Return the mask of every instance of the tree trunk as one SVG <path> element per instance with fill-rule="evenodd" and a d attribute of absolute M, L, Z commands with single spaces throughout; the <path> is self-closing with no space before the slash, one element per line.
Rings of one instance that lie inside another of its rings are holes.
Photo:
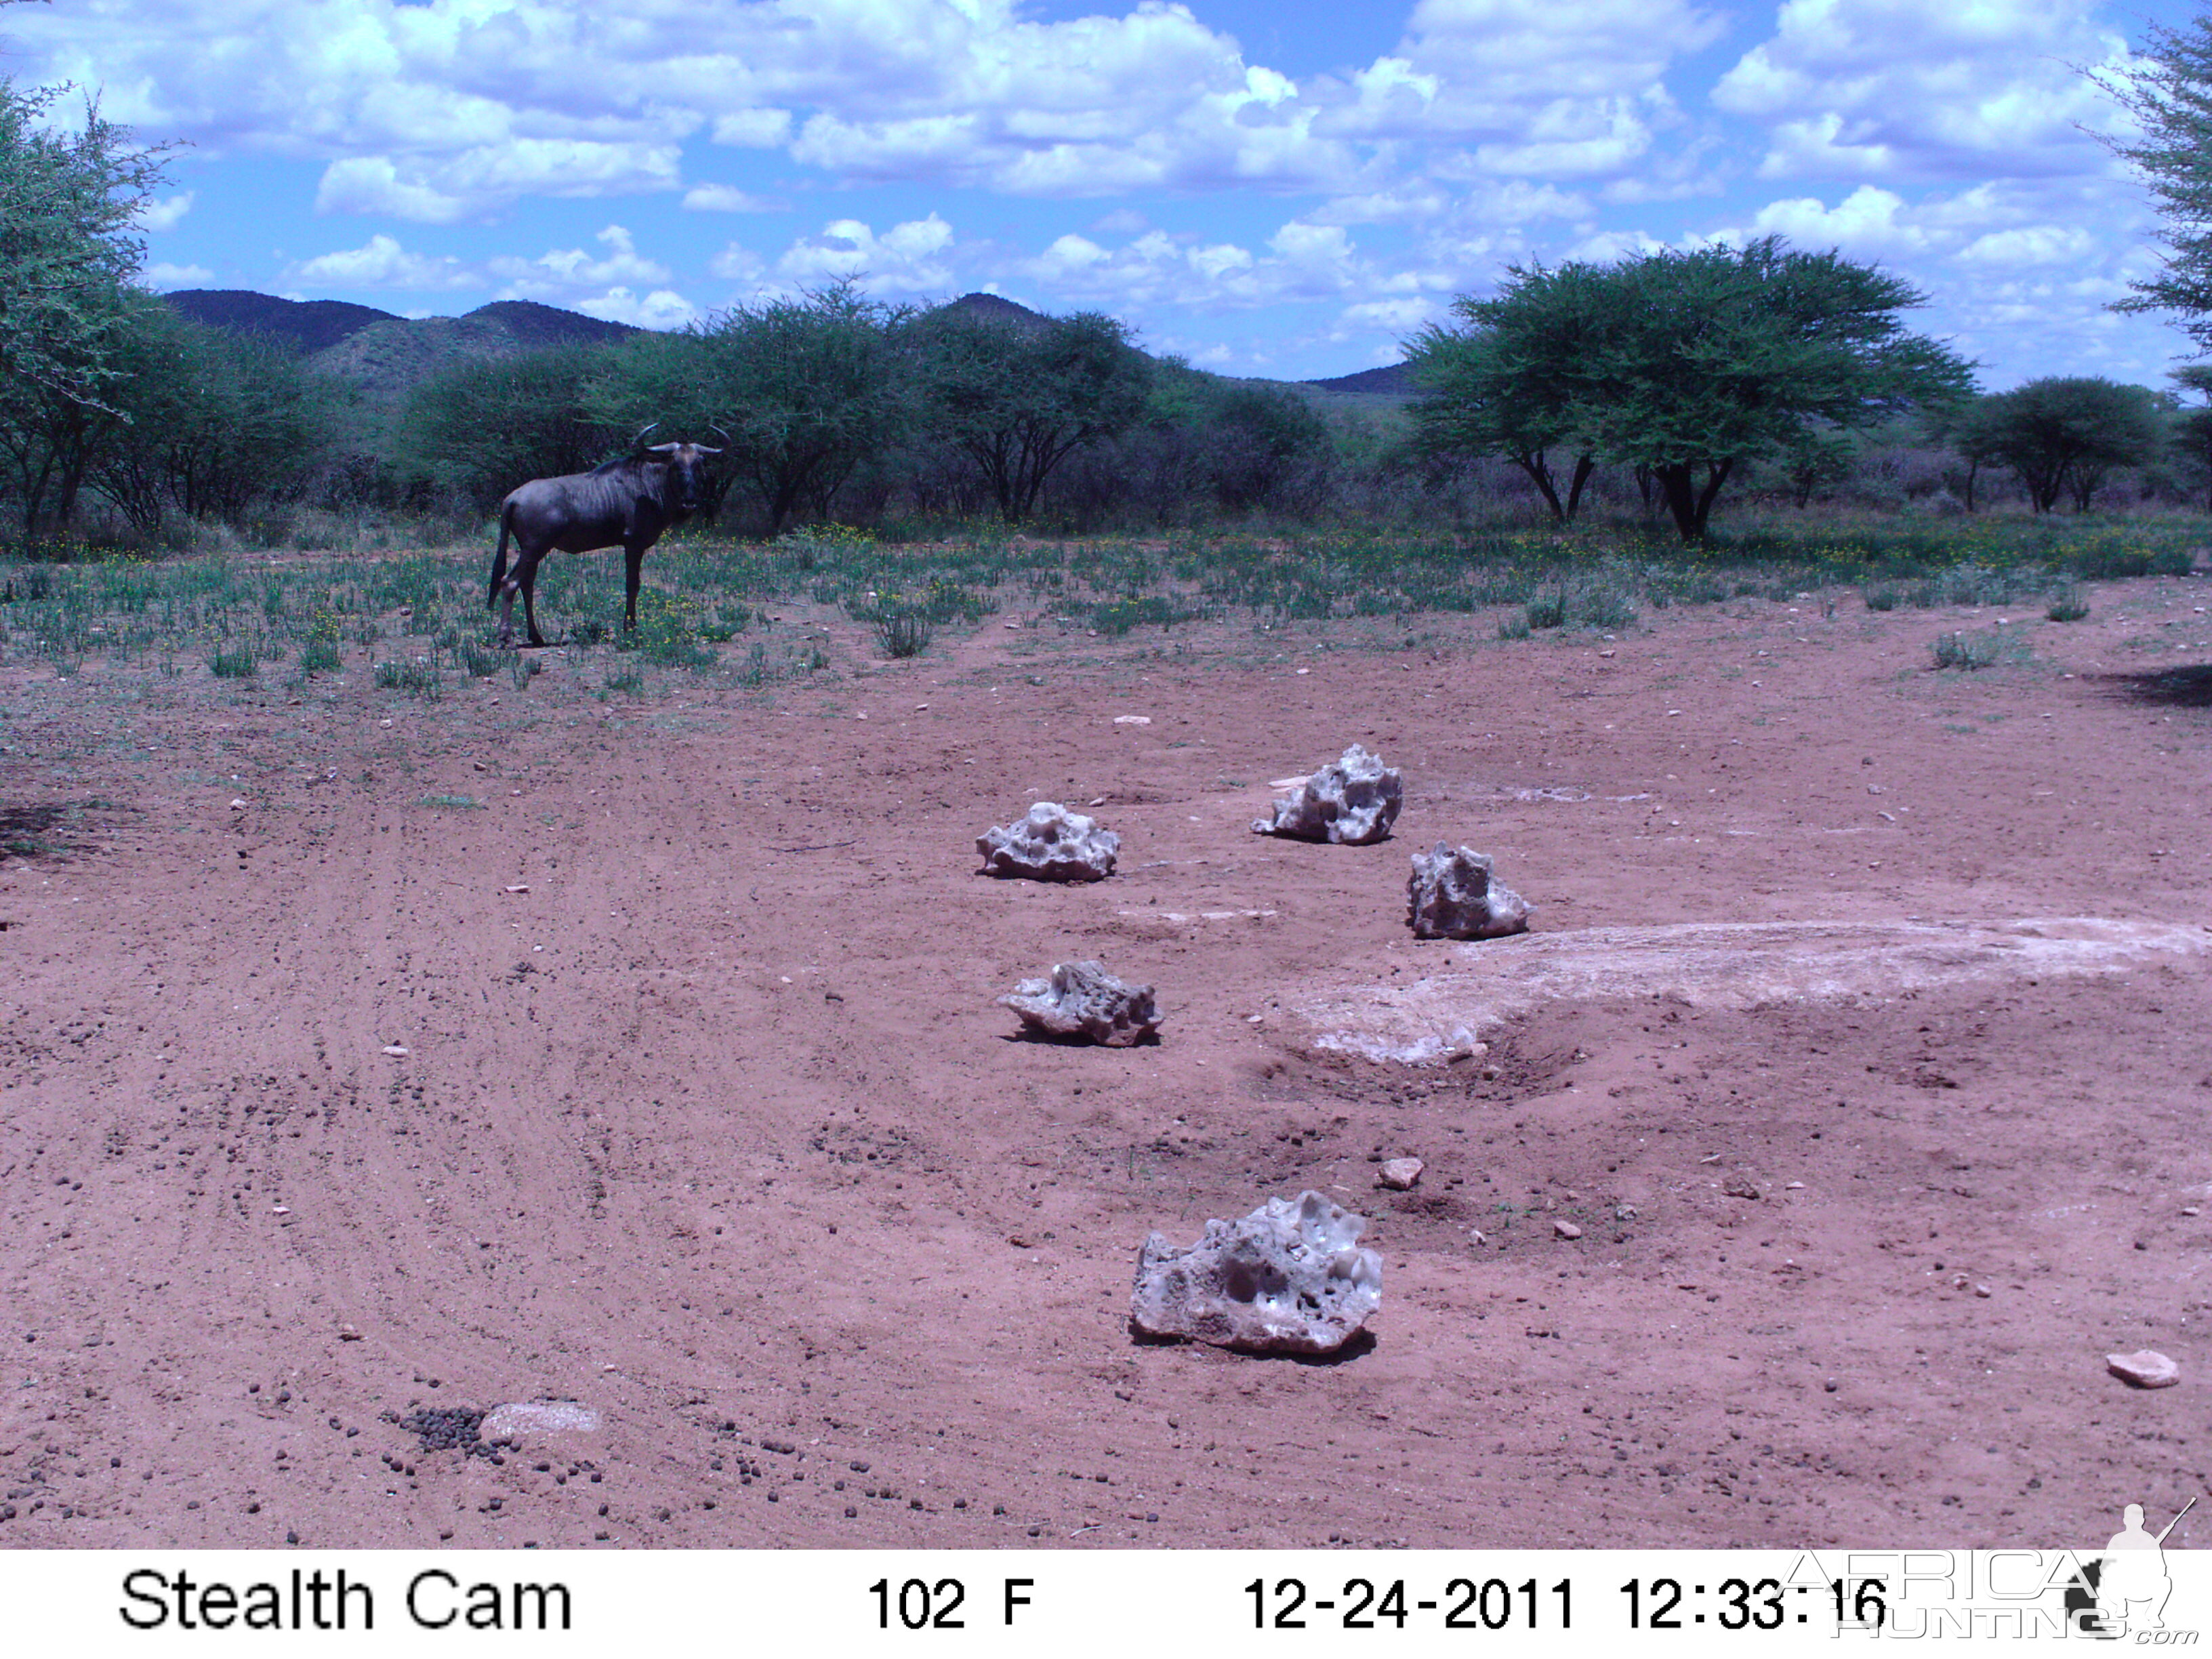
<path fill-rule="evenodd" d="M 1693 486 L 1692 462 L 1654 465 L 1651 472 L 1660 486 L 1683 540 L 1695 543 L 1705 539 L 1711 507 L 1734 465 L 1732 458 L 1705 463 L 1708 476 L 1701 489 Z"/>
<path fill-rule="evenodd" d="M 1573 520 L 1585 487 L 1595 469 L 1595 463 L 1593 456 L 1586 453 L 1578 457 L 1571 478 L 1565 517 L 1569 523 Z"/>
<path fill-rule="evenodd" d="M 1558 523 L 1566 523 L 1569 512 L 1561 506 L 1543 451 L 1516 453 L 1510 458 L 1534 483 Z"/>
<path fill-rule="evenodd" d="M 1965 510 L 1970 515 L 1976 511 L 1975 490 L 1979 463 L 1978 457 L 1969 457 L 1966 480 Z"/>

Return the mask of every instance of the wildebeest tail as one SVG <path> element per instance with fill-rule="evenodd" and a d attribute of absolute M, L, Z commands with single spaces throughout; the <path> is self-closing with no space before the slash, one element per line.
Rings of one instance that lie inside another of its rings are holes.
<path fill-rule="evenodd" d="M 487 604 L 488 609 L 496 605 L 507 568 L 507 549 L 512 521 L 513 508 L 511 504 L 503 503 L 501 512 L 499 536 L 490 579 Z"/>

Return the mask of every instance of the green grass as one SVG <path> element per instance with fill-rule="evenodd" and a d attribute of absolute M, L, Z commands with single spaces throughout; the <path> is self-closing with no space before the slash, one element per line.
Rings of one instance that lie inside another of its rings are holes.
<path fill-rule="evenodd" d="M 2003 642 L 2000 636 L 1992 634 L 1970 635 L 1960 630 L 1939 635 L 1932 646 L 1935 665 L 1938 670 L 1958 669 L 1972 672 L 1987 667 L 1998 661 Z"/>
<path fill-rule="evenodd" d="M 251 647 L 241 646 L 232 649 L 219 649 L 209 658 L 209 667 L 218 678 L 251 678 L 258 674 L 258 662 Z"/>
<path fill-rule="evenodd" d="M 902 610 L 879 616 L 874 620 L 877 639 L 885 656 L 897 660 L 920 656 L 931 644 L 934 629 L 928 617 L 917 612 Z"/>
<path fill-rule="evenodd" d="M 2081 588 L 2076 584 L 2066 583 L 2054 592 L 2045 612 L 2047 618 L 2052 622 L 2069 623 L 2085 619 L 2090 613 L 2090 608 Z"/>
<path fill-rule="evenodd" d="M 419 804 L 427 807 L 456 810 L 482 810 L 486 804 L 470 796 L 459 794 L 429 794 L 422 798 Z"/>
<path fill-rule="evenodd" d="M 443 686 L 441 676 L 434 664 L 387 659 L 375 665 L 374 683 L 380 689 L 402 690 L 413 696 L 427 701 L 435 701 L 443 696 Z"/>
<path fill-rule="evenodd" d="M 1020 644 L 1076 631 L 1139 641 L 1201 622 L 1247 629 L 1273 641 L 1349 619 L 1372 622 L 1371 641 L 1442 636 L 1415 619 L 1492 612 L 1500 638 L 1577 627 L 1614 632 L 1633 627 L 1643 609 L 1797 603 L 1856 589 L 1869 611 L 2010 605 L 2053 617 L 2083 583 L 2183 571 L 2205 533 L 2202 518 L 1765 516 L 1747 508 L 1701 548 L 1615 523 L 1552 531 L 1482 527 L 1454 533 L 1298 528 L 1276 537 L 1172 532 L 1162 536 L 1018 539 L 988 524 L 900 542 L 830 526 L 756 544 L 686 531 L 653 550 L 636 631 L 617 632 L 623 574 L 618 550 L 547 563 L 538 584 L 541 626 L 574 658 L 612 643 L 631 665 L 721 676 L 750 688 L 804 677 L 828 665 L 828 653 L 812 635 L 782 633 L 770 618 L 787 605 L 833 606 L 883 636 L 884 651 L 940 645 L 1015 604 L 1043 624 Z M 484 629 L 483 547 L 368 555 L 339 549 L 279 569 L 240 568 L 219 553 L 144 560 L 75 550 L 64 560 L 0 560 L 0 663 L 69 671 L 82 662 L 171 674 L 201 662 L 229 678 L 281 659 L 307 677 L 337 673 L 348 649 L 390 651 L 371 675 L 374 687 L 433 698 L 459 676 L 479 681 L 507 667 L 520 690 L 533 669 L 489 648 Z M 565 684 L 641 690 L 638 674 L 618 669 Z"/>

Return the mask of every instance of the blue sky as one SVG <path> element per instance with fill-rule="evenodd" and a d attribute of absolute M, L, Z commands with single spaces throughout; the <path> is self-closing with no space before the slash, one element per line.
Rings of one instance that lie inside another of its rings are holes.
<path fill-rule="evenodd" d="M 2084 71 L 2125 71 L 2147 18 L 2178 26 L 2193 14 L 2180 0 L 2112 7 L 2084 0 L 1813 0 L 1734 6 L 1690 0 L 1423 0 L 1385 5 L 1214 0 L 1103 8 L 1060 0 L 62 0 L 0 10 L 0 72 L 100 92 L 106 114 L 179 149 L 146 223 L 149 282 L 352 300 L 410 314 L 461 313 L 494 298 L 528 298 L 657 326 L 853 273 L 884 300 L 924 302 L 981 288 L 1049 312 L 1102 308 L 1130 321 L 1146 345 L 1226 373 L 1319 378 L 1396 360 L 1400 342 L 1464 293 L 1491 291 L 1507 266 L 1774 233 L 1893 268 L 1930 295 L 1917 322 L 1977 359 L 1991 389 L 2057 372 L 2159 382 L 2186 350 L 2177 330 L 2103 309 L 2158 259 L 2142 189 L 2088 134 L 2121 130 L 2121 114 Z"/>

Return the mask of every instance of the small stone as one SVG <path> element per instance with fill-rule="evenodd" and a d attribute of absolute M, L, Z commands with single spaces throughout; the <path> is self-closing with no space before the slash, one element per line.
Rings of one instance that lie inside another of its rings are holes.
<path fill-rule="evenodd" d="M 531 890 L 527 884 L 511 884 L 505 887 L 503 890 L 509 895 L 525 894 Z"/>
<path fill-rule="evenodd" d="M 1114 723 L 1117 725 L 1139 726 L 1149 726 L 1152 722 L 1151 717 L 1140 715 L 1127 714 L 1115 717 Z"/>
<path fill-rule="evenodd" d="M 1554 1221 L 1555 1234 L 1563 1240 L 1577 1240 L 1583 1237 L 1583 1231 L 1577 1224 L 1563 1219 Z"/>
<path fill-rule="evenodd" d="M 484 1416 L 477 1433 L 483 1442 L 541 1440 L 554 1437 L 598 1434 L 605 1425 L 602 1415 L 597 1409 L 571 1401 L 511 1402 L 496 1407 Z"/>
<path fill-rule="evenodd" d="M 1388 1160 L 1380 1166 L 1377 1176 L 1380 1185 L 1393 1190 L 1403 1191 L 1411 1189 L 1419 1180 L 1425 1168 L 1423 1161 L 1417 1158 L 1407 1157 Z"/>
<path fill-rule="evenodd" d="M 1727 1195 L 1742 1200 L 1756 1201 L 1762 1196 L 1756 1182 L 1747 1176 L 1737 1175 L 1729 1178 L 1723 1185 L 1723 1191 Z"/>
<path fill-rule="evenodd" d="M 398 1044 L 391 1044 L 384 1047 L 381 1051 L 384 1055 L 397 1057 L 404 1057 L 410 1054 L 410 1049 L 405 1046 Z"/>
<path fill-rule="evenodd" d="M 1113 873 L 1121 838 L 1099 826 L 1096 820 L 1053 802 L 1038 802 L 1024 817 L 1010 825 L 992 828 L 976 840 L 977 853 L 984 859 L 983 873 L 1001 878 L 1012 877 L 1058 882 L 1102 880 Z"/>
<path fill-rule="evenodd" d="M 1402 804 L 1402 775 L 1357 743 L 1346 750 L 1339 761 L 1325 764 L 1297 783 L 1294 794 L 1273 803 L 1269 817 L 1253 822 L 1253 832 L 1337 844 L 1369 844 L 1386 838 Z"/>
<path fill-rule="evenodd" d="M 1365 1220 L 1309 1189 L 1295 1199 L 1273 1199 L 1238 1221 L 1210 1220 L 1194 1245 L 1178 1248 L 1156 1231 L 1141 1248 L 1130 1307 L 1132 1328 L 1142 1335 L 1190 1338 L 1222 1347 L 1256 1352 L 1323 1354 L 1335 1352 L 1359 1331 L 1380 1305 L 1382 1263 L 1376 1252 L 1357 1245 Z"/>
<path fill-rule="evenodd" d="M 1976 1283 L 1973 1287 L 1975 1296 L 1979 1298 L 1988 1298 L 1991 1297 L 1992 1293 L 1990 1287 L 1985 1284 Z"/>
<path fill-rule="evenodd" d="M 1109 974 L 1097 961 L 1056 963 L 1047 978 L 1020 981 L 1013 993 L 997 1000 L 1016 1012 L 1027 1027 L 1054 1036 L 1081 1036 L 1107 1046 L 1130 1046 L 1157 1034 L 1159 1020 L 1152 987 L 1130 985 Z"/>
<path fill-rule="evenodd" d="M 243 798 L 234 798 L 229 803 L 229 810 L 239 811 L 246 810 L 248 804 Z"/>
<path fill-rule="evenodd" d="M 1469 1228 L 1468 1237 L 1471 1244 L 1479 1246 L 1487 1243 L 1487 1236 L 1480 1228 Z"/>
<path fill-rule="evenodd" d="M 1530 908 L 1523 898 L 1493 878 L 1492 858 L 1467 847 L 1452 848 L 1439 842 L 1430 854 L 1414 854 L 1407 888 L 1407 921 L 1418 939 L 1477 939 L 1501 937 L 1528 931 Z"/>
<path fill-rule="evenodd" d="M 2160 1352 L 2147 1349 L 2124 1354 L 2107 1354 L 2106 1362 L 2109 1371 L 2136 1388 L 2148 1389 L 2166 1388 L 2179 1383 L 2181 1370 L 2177 1362 Z"/>

